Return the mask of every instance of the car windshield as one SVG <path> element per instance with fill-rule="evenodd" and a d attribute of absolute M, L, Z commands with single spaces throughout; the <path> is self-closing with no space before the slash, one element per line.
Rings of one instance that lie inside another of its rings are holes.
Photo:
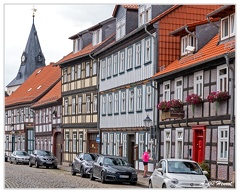
<path fill-rule="evenodd" d="M 129 165 L 127 161 L 121 158 L 114 158 L 108 157 L 104 159 L 104 164 L 110 165 L 114 166 L 112 165 L 124 166 L 128 166 Z"/>
<path fill-rule="evenodd" d="M 191 174 L 202 175 L 202 171 L 200 167 L 199 167 L 197 163 L 184 161 L 168 161 L 168 173 L 178 173 Z"/>
<path fill-rule="evenodd" d="M 94 161 L 95 160 L 95 156 L 92 154 L 84 154 L 84 160 L 89 161 Z"/>
<path fill-rule="evenodd" d="M 52 153 L 49 151 L 38 151 L 38 155 L 43 156 L 52 156 Z"/>
<path fill-rule="evenodd" d="M 30 155 L 28 153 L 23 151 L 18 151 L 20 152 L 16 152 L 16 155 L 23 155 L 25 156 Z"/>

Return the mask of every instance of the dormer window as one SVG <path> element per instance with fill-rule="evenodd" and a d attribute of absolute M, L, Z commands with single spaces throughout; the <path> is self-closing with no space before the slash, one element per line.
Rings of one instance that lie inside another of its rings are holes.
<path fill-rule="evenodd" d="M 73 40 L 73 52 L 75 53 L 81 50 L 83 46 L 82 39 L 80 38 Z"/>
<path fill-rule="evenodd" d="M 92 41 L 93 46 L 94 46 L 102 42 L 102 29 L 100 28 L 98 29 L 93 32 L 93 43 Z"/>
<path fill-rule="evenodd" d="M 191 49 L 190 51 L 187 49 L 185 48 L 189 47 L 194 48 L 192 49 L 196 48 L 196 38 L 193 36 L 195 33 L 193 32 L 193 35 L 191 35 L 189 34 L 185 36 L 184 35 L 181 39 L 181 54 L 182 56 L 188 54 L 190 52 L 195 51 Z"/>
<path fill-rule="evenodd" d="M 139 6 L 139 26 L 140 26 L 148 22 L 152 19 L 152 13 L 151 4 L 145 4 L 147 5 L 143 5 Z"/>
<path fill-rule="evenodd" d="M 222 19 L 221 20 L 221 40 L 223 40 L 233 36 L 235 36 L 235 14 L 233 14 L 231 15 L 226 17 Z"/>
<path fill-rule="evenodd" d="M 125 30 L 126 26 L 126 18 L 124 17 L 120 19 L 119 19 L 116 24 L 116 40 L 118 40 L 123 37 L 125 36 L 125 34 L 126 28 Z"/>

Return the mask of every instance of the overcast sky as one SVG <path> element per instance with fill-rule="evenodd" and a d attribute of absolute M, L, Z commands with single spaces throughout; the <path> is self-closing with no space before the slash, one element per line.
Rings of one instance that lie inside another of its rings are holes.
<path fill-rule="evenodd" d="M 37 10 L 35 16 L 34 21 L 41 47 L 43 53 L 45 57 L 45 62 L 47 66 L 51 62 L 56 62 L 72 51 L 72 42 L 69 37 L 96 24 L 111 17 L 115 6 L 115 4 L 52 4 L 34 4 L 34 6 Z M 16 76 L 20 66 L 21 56 L 25 48 L 30 32 L 33 21 L 32 13 L 33 4 L 5 4 L 4 9 L 4 76 L 5 86 L 11 82 Z"/>

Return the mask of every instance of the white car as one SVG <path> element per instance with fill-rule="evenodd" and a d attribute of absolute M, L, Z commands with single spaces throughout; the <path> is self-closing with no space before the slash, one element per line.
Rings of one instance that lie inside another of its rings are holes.
<path fill-rule="evenodd" d="M 197 162 L 191 160 L 183 159 L 162 159 L 157 165 L 155 169 L 149 179 L 149 188 L 207 188 L 211 187 L 206 176 L 204 175 L 208 174 L 208 172 L 201 169 Z"/>

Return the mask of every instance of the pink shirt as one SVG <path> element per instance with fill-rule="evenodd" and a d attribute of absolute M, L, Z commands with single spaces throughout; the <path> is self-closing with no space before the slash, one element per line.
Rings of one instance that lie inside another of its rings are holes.
<path fill-rule="evenodd" d="M 149 156 L 148 152 L 144 152 L 142 157 L 143 161 L 144 162 L 148 162 L 149 160 Z"/>

